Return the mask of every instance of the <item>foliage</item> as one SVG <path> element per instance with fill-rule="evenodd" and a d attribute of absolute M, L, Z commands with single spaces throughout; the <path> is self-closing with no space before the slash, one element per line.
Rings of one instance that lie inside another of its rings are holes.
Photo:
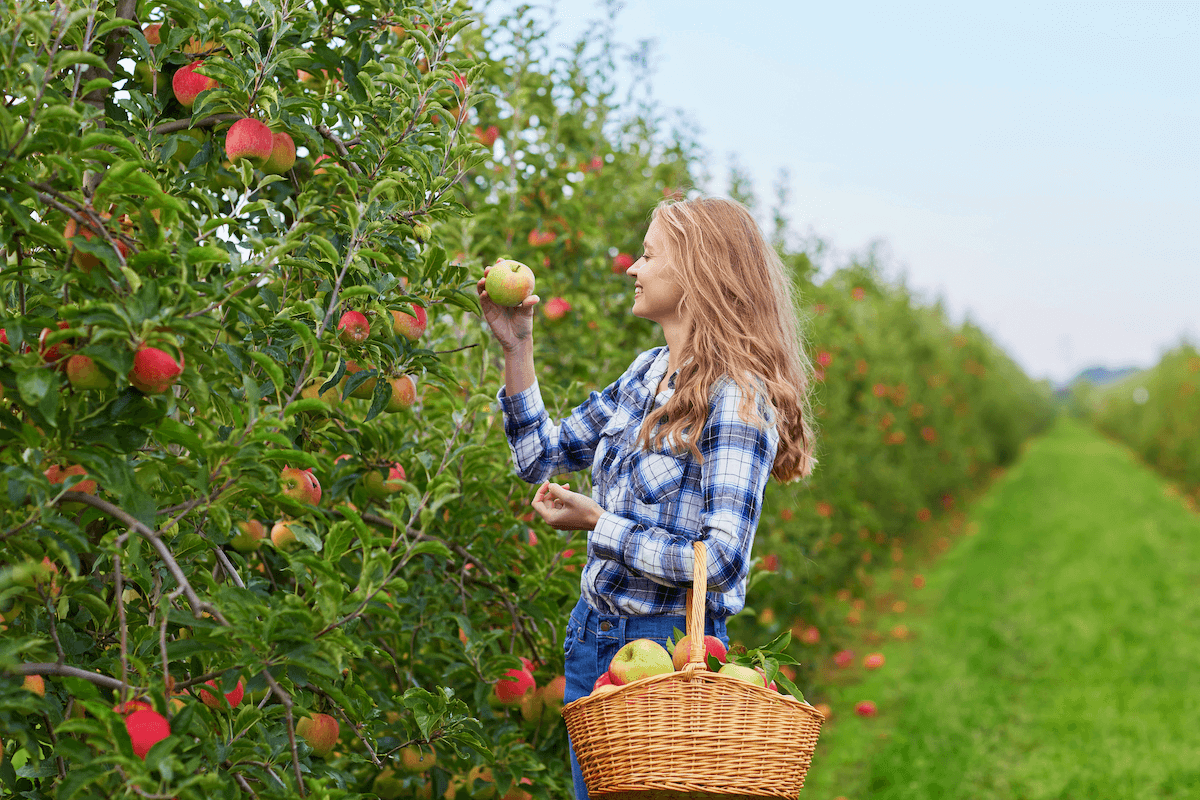
<path fill-rule="evenodd" d="M 1107 387 L 1088 387 L 1080 404 L 1085 408 L 1085 415 L 1102 431 L 1127 444 L 1147 462 L 1167 476 L 1181 483 L 1191 497 L 1186 498 L 1194 509 L 1200 501 L 1200 353 L 1194 345 L 1184 342 L 1164 355 L 1153 368 Z"/>
<path fill-rule="evenodd" d="M 654 203 L 692 188 L 704 167 L 696 143 L 649 102 L 619 93 L 611 23 L 601 23 L 563 59 L 546 50 L 544 26 L 525 9 L 486 27 L 463 3 L 125 0 L 103 3 L 10 1 L 0 25 L 2 236 L 0 380 L 0 610 L 6 630 L 0 649 L 0 709 L 5 753 L 0 782 L 18 797 L 451 796 L 527 780 L 535 798 L 567 796 L 566 729 L 543 693 L 516 708 L 494 702 L 492 683 L 529 657 L 540 687 L 560 672 L 563 611 L 576 601 L 584 544 L 536 523 L 526 507 L 532 490 L 514 477 L 494 398 L 503 373 L 476 312 L 473 286 L 484 265 L 505 254 L 534 266 L 543 302 L 561 296 L 571 309 L 538 322 L 537 355 L 545 400 L 560 413 L 617 377 L 639 351 L 657 344 L 657 328 L 628 314 L 632 289 L 620 256 L 636 256 Z M 836 531 L 903 536 L 917 514 L 1011 458 L 1043 413 L 1035 391 L 977 329 L 953 327 L 860 263 L 817 284 L 806 255 L 789 254 L 823 363 L 821 467 L 809 486 L 771 487 L 758 548 L 817 595 L 852 584 L 863 553 L 879 548 Z M 224 156 L 228 129 L 247 115 L 292 135 L 299 149 L 295 167 L 278 176 Z M 169 719 L 172 735 L 138 759 L 114 705 L 140 697 Z M 136 388 L 129 375 L 141 347 L 160 348 L 184 368 L 165 393 Z M 336 715 L 342 735 L 327 758 L 296 736 L 296 721 L 309 712 Z M 173 73 L 197 59 L 219 84 L 184 108 L 171 90 Z M 286 523 L 299 545 L 246 549 L 239 538 L 248 522 Z M 795 584 L 755 571 L 755 604 L 793 610 Z M 212 679 L 230 692 L 241 678 L 247 697 L 234 709 L 199 703 L 197 687 Z M 317 503 L 287 497 L 285 468 L 310 470 L 323 489 Z M 430 327 L 415 343 L 393 331 L 391 314 L 427 307 Z M 341 340 L 337 322 L 351 309 L 368 317 L 372 335 L 360 344 Z M 388 412 L 392 381 L 411 374 L 419 387 L 412 408 Z M 403 769 L 407 748 L 435 749 L 437 765 L 423 773 Z M 381 499 L 368 478 L 395 464 L 405 473 Z M 881 442 L 876 415 L 904 410 L 887 433 L 905 432 L 904 444 Z M 62 369 L 74 355 L 93 360 L 96 385 Z M 45 698 L 20 688 L 26 674 L 47 676 Z M 919 438 L 924 425 L 936 425 L 936 444 Z"/>

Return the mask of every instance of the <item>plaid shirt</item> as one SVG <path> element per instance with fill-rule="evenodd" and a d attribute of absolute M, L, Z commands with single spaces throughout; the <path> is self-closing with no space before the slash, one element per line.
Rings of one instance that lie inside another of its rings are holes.
<path fill-rule="evenodd" d="M 554 476 L 591 467 L 594 500 L 606 511 L 587 538 L 587 562 L 581 578 L 581 593 L 593 610 L 617 615 L 686 614 L 686 592 L 693 575 L 693 540 L 706 540 L 709 573 L 706 615 L 723 619 L 744 608 L 750 552 L 761 509 L 763 494 L 779 444 L 773 409 L 763 395 L 757 399 L 759 415 L 770 423 L 764 430 L 742 421 L 737 412 L 742 393 L 730 378 L 721 378 L 710 394 L 709 414 L 697 445 L 705 459 L 701 465 L 686 451 L 681 455 L 638 449 L 637 438 L 645 414 L 666 402 L 674 391 L 674 374 L 665 392 L 654 393 L 667 368 L 668 349 L 660 346 L 640 354 L 624 375 L 602 392 L 594 392 L 565 419 L 556 424 L 549 419 L 537 384 L 510 398 L 502 387 L 498 394 L 516 470 L 523 480 L 535 485 Z"/>

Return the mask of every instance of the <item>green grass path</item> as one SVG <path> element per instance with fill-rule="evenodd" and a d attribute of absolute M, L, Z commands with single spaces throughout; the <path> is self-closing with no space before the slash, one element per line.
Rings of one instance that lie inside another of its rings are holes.
<path fill-rule="evenodd" d="M 926 612 L 904 620 L 917 633 L 914 641 L 884 645 L 887 665 L 855 685 L 836 690 L 835 709 L 865 698 L 877 701 L 880 711 L 872 720 L 841 714 L 824 733 L 801 799 L 898 800 L 1101 798 L 1200 798 L 1200 518 L 1165 493 L 1166 483 L 1119 447 L 1074 420 L 1064 419 L 1030 447 L 969 512 L 978 532 L 960 539 L 926 574 L 928 583 L 919 599 Z"/>

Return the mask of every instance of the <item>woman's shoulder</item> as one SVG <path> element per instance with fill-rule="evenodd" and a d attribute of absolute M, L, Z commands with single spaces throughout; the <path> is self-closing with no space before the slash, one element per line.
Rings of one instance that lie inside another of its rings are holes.
<path fill-rule="evenodd" d="M 746 393 L 738 381 L 728 374 L 724 374 L 714 383 L 710 391 L 710 405 L 712 410 L 723 413 L 735 413 L 742 408 Z M 752 374 L 744 377 L 743 382 L 749 384 L 753 405 L 759 418 L 769 426 L 775 425 L 775 411 L 766 381 L 761 376 Z"/>

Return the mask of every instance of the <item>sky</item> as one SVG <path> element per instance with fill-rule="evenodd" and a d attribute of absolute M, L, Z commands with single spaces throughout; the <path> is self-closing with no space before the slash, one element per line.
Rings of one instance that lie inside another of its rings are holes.
<path fill-rule="evenodd" d="M 1200 346 L 1200 2 L 1076 3 L 830 3 L 709 0 L 632 0 L 616 16 L 616 41 L 631 48 L 648 39 L 653 45 L 653 95 L 664 108 L 678 109 L 696 126 L 714 176 L 706 190 L 724 195 L 732 156 L 752 178 L 764 223 L 781 167 L 790 174 L 791 200 L 785 211 L 795 232 L 827 241 L 833 267 L 879 241 L 886 277 L 903 281 L 926 302 L 942 301 L 955 324 L 967 318 L 984 329 L 1031 377 L 1062 383 L 1090 365 L 1148 367 L 1185 339 Z M 572 42 L 603 11 L 597 0 L 556 0 L 554 41 Z"/>

